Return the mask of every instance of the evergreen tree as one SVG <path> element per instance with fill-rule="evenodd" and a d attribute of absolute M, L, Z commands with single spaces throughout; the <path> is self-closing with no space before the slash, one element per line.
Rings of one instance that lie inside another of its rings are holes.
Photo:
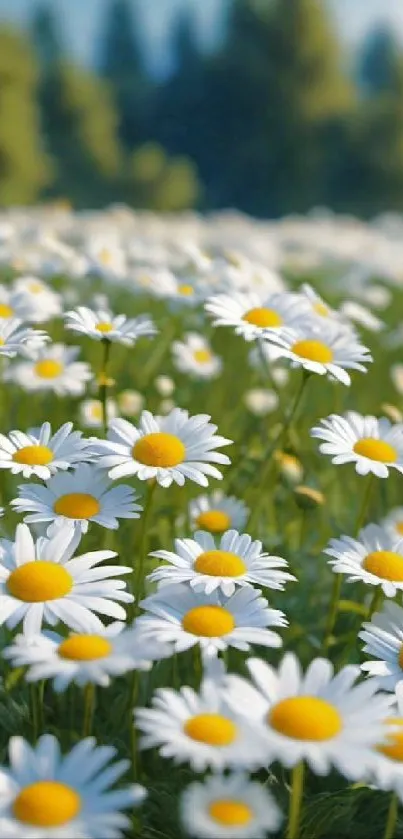
<path fill-rule="evenodd" d="M 48 182 L 51 172 L 50 162 L 42 146 L 36 99 L 37 69 L 30 47 L 25 38 L 3 28 L 0 33 L 0 205 L 28 204 L 37 200 L 40 190 Z"/>
<path fill-rule="evenodd" d="M 39 64 L 42 72 L 51 67 L 59 61 L 62 50 L 62 46 L 57 23 L 54 13 L 50 4 L 45 2 L 40 4 L 35 7 L 31 21 L 31 36 Z"/>
<path fill-rule="evenodd" d="M 67 196 L 77 207 L 98 206 L 116 197 L 115 191 L 121 165 L 121 149 L 117 137 L 117 118 L 115 109 L 107 88 L 103 82 L 90 73 L 67 64 L 59 63 L 52 68 L 52 73 L 48 75 L 43 93 L 43 124 L 48 140 L 49 149 L 57 164 L 57 173 L 50 192 L 52 196 Z"/>
<path fill-rule="evenodd" d="M 130 149 L 144 138 L 144 121 L 149 98 L 151 91 L 143 70 L 138 34 L 138 27 L 131 3 L 127 0 L 110 0 L 107 10 L 98 64 L 101 76 L 110 83 L 119 116 L 119 128 L 120 138 Z"/>
<path fill-rule="evenodd" d="M 369 95 L 377 95 L 383 92 L 400 92 L 403 72 L 403 65 L 399 43 L 391 30 L 387 28 L 379 28 L 368 37 L 363 47 L 359 61 L 358 77 L 364 91 Z"/>

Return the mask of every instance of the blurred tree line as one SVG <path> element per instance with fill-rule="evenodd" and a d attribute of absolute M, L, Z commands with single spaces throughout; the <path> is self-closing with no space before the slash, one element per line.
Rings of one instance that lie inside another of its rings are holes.
<path fill-rule="evenodd" d="M 142 34 L 130 0 L 110 0 L 97 45 L 96 62 L 92 73 L 68 62 L 57 18 L 48 4 L 37 6 L 28 35 L 0 29 L 0 205 L 66 198 L 76 207 L 96 207 L 114 201 L 167 212 L 194 206 L 205 210 L 233 206 L 257 216 L 277 216 L 291 212 L 302 212 L 320 204 L 366 217 L 385 210 L 403 210 L 403 56 L 391 32 L 378 30 L 366 42 L 355 66 L 345 69 L 340 48 L 321 0 L 229 0 L 225 38 L 213 54 L 205 54 L 198 45 L 192 17 L 185 13 L 178 17 L 173 35 L 174 72 L 157 83 L 145 71 L 141 48 Z"/>

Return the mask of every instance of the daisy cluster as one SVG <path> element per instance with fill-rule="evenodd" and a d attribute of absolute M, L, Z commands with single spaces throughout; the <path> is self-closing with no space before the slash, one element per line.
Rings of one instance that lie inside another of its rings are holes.
<path fill-rule="evenodd" d="M 157 792 L 168 795 L 173 833 L 209 839 L 263 839 L 270 835 L 305 836 L 304 799 L 339 789 L 346 797 L 359 789 L 388 798 L 385 839 L 392 839 L 403 790 L 403 508 L 398 504 L 403 468 L 403 416 L 386 387 L 403 392 L 398 362 L 390 364 L 390 376 L 377 373 L 378 362 L 401 347 L 402 332 L 392 307 L 401 285 L 403 220 L 387 216 L 370 224 L 324 215 L 261 224 L 239 217 L 161 219 L 116 207 L 102 213 L 77 215 L 62 209 L 0 213 L 0 355 L 1 359 L 0 456 L 2 507 L 0 550 L 1 707 L 5 707 L 0 774 L 0 836 L 18 839 L 117 839 L 124 836 L 171 836 Z"/>

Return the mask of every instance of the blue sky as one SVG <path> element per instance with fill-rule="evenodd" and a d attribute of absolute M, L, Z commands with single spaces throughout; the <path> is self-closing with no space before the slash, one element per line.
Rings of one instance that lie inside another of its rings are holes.
<path fill-rule="evenodd" d="M 149 58 L 151 66 L 160 67 L 169 64 L 169 58 L 166 54 L 166 43 L 174 16 L 180 8 L 191 8 L 195 14 L 200 41 L 207 46 L 214 43 L 218 36 L 222 25 L 228 0 L 131 0 L 138 8 L 145 28 L 144 49 Z M 321 0 L 328 5 L 336 25 L 347 43 L 356 43 L 372 28 L 378 23 L 388 22 L 403 42 L 403 0 Z M 48 0 L 59 14 L 66 44 L 76 58 L 87 65 L 93 61 L 96 50 L 97 37 L 108 0 Z M 13 22 L 24 25 L 28 19 L 36 0 L 0 0 L 0 22 Z"/>

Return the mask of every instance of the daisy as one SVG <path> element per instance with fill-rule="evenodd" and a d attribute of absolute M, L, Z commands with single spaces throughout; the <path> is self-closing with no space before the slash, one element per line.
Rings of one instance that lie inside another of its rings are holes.
<path fill-rule="evenodd" d="M 116 419 L 111 421 L 108 432 L 108 439 L 98 441 L 100 457 L 99 466 L 110 470 L 108 475 L 114 479 L 134 474 L 141 480 L 156 479 L 161 486 L 168 487 L 174 482 L 181 486 L 189 479 L 204 487 L 208 485 L 207 475 L 217 479 L 222 479 L 221 473 L 212 463 L 230 464 L 228 456 L 213 450 L 221 446 L 229 445 L 233 442 L 215 434 L 217 427 L 209 422 L 211 416 L 202 414 L 189 417 L 188 411 L 175 407 L 168 416 L 155 418 L 149 411 L 142 411 L 138 429 L 126 420 Z"/>
<path fill-rule="evenodd" d="M 186 762 L 190 764 L 193 770 L 200 772 L 211 766 L 216 772 L 230 766 L 244 768 L 256 768 L 266 764 L 265 750 L 262 746 L 262 738 L 259 724 L 253 726 L 228 705 L 224 699 L 219 685 L 215 683 L 214 678 L 204 677 L 198 693 L 190 687 L 184 686 L 178 691 L 168 688 L 160 688 L 155 691 L 151 708 L 140 708 L 135 711 L 135 724 L 142 734 L 140 745 L 141 749 L 158 748 L 162 758 L 172 758 L 177 764 Z"/>
<path fill-rule="evenodd" d="M 46 333 L 24 326 L 21 320 L 14 318 L 10 320 L 0 320 L 0 357 L 7 357 L 12 358 L 19 354 L 25 355 L 27 350 L 33 348 L 39 350 L 49 339 Z"/>
<path fill-rule="evenodd" d="M 382 520 L 381 526 L 397 539 L 403 539 L 403 507 L 398 507 L 390 511 L 386 517 Z"/>
<path fill-rule="evenodd" d="M 154 642 L 138 641 L 135 629 L 127 629 L 123 622 L 116 621 L 105 627 L 101 627 L 98 634 L 88 633 L 74 634 L 64 637 L 53 632 L 46 632 L 32 636 L 18 635 L 10 646 L 3 650 L 3 657 L 10 661 L 13 667 L 28 667 L 25 677 L 28 682 L 40 681 L 46 679 L 53 679 L 53 689 L 57 692 L 63 692 L 72 683 L 82 687 L 89 683 L 107 687 L 113 678 L 135 669 L 147 670 L 151 668 L 153 660 L 158 660 L 170 654 L 170 649 Z"/>
<path fill-rule="evenodd" d="M 172 345 L 173 360 L 176 368 L 182 372 L 191 374 L 197 377 L 208 379 L 218 376 L 222 369 L 222 361 L 218 356 L 214 354 L 209 343 L 202 335 L 193 332 L 187 333 L 184 337 L 184 341 L 174 341 Z"/>
<path fill-rule="evenodd" d="M 213 775 L 203 782 L 194 782 L 188 786 L 182 794 L 180 803 L 181 821 L 187 834 L 204 839 L 265 839 L 268 833 L 275 833 L 279 830 L 282 820 L 282 814 L 273 797 L 263 785 L 251 780 L 244 774 L 238 772 L 229 776 Z"/>
<path fill-rule="evenodd" d="M 217 490 L 209 495 L 202 495 L 190 501 L 189 506 L 189 518 L 192 529 L 198 529 L 208 531 L 212 533 L 222 533 L 227 530 L 232 528 L 241 531 L 245 525 L 249 515 L 249 510 L 243 501 L 233 496 L 226 496 L 221 490 Z"/>
<path fill-rule="evenodd" d="M 124 314 L 115 316 L 107 309 L 102 309 L 95 311 L 80 305 L 76 310 L 70 311 L 65 314 L 65 328 L 99 341 L 106 341 L 131 346 L 141 337 L 150 337 L 156 334 L 157 330 L 151 319 L 145 316 L 128 319 Z"/>
<path fill-rule="evenodd" d="M 280 636 L 267 627 L 287 627 L 287 620 L 281 611 L 268 608 L 268 601 L 261 596 L 261 592 L 250 587 L 242 587 L 227 599 L 216 592 L 209 595 L 201 592 L 195 593 L 190 586 L 183 584 L 165 586 L 159 591 L 145 599 L 140 604 L 146 613 L 137 618 L 137 625 L 145 635 L 163 643 L 174 643 L 174 652 L 181 652 L 199 643 L 202 653 L 206 656 L 215 655 L 231 646 L 243 651 L 249 651 L 251 643 L 270 647 L 279 647 L 283 644 Z"/>
<path fill-rule="evenodd" d="M 34 358 L 14 365 L 7 370 L 7 380 L 16 383 L 28 391 L 51 391 L 60 396 L 67 395 L 78 396 L 82 395 L 85 389 L 85 383 L 92 378 L 92 373 L 88 364 L 84 362 L 77 362 L 76 359 L 79 352 L 79 347 L 68 347 L 63 344 L 56 343 L 33 353 Z"/>
<path fill-rule="evenodd" d="M 251 721 L 256 720 L 264 724 L 269 761 L 279 761 L 289 769 L 305 759 L 316 775 L 327 775 L 333 766 L 343 775 L 352 780 L 360 779 L 373 762 L 372 747 L 382 740 L 384 719 L 393 703 L 393 697 L 387 694 L 377 693 L 376 679 L 354 685 L 361 672 L 358 666 L 348 665 L 335 675 L 331 661 L 321 658 L 313 659 L 304 675 L 295 654 L 286 653 L 277 671 L 263 660 L 252 658 L 246 663 L 254 684 L 234 675 L 227 676 L 227 700 Z"/>
<path fill-rule="evenodd" d="M 54 289 L 35 276 L 19 276 L 13 283 L 13 291 L 15 295 L 13 302 L 25 321 L 36 323 L 43 323 L 62 314 L 62 300 L 61 295 L 54 291 Z"/>
<path fill-rule="evenodd" d="M 79 408 L 80 418 L 80 422 L 83 426 L 91 428 L 103 428 L 103 404 L 101 400 L 95 399 L 88 399 L 81 402 Z M 116 402 L 111 399 L 107 399 L 106 404 L 106 410 L 108 422 L 118 414 Z"/>
<path fill-rule="evenodd" d="M 72 431 L 73 423 L 69 422 L 64 424 L 53 435 L 50 422 L 44 422 L 41 427 L 24 432 L 14 430 L 9 432 L 8 437 L 0 433 L 0 469 L 9 469 L 13 475 L 21 473 L 24 478 L 29 478 L 34 475 L 43 480 L 49 479 L 51 475 L 60 470 L 66 470 L 70 467 L 84 461 L 92 460 L 91 441 L 84 439 L 80 431 Z"/>
<path fill-rule="evenodd" d="M 301 295 L 306 299 L 309 305 L 311 314 L 316 318 L 320 318 L 340 321 L 340 314 L 335 309 L 331 308 L 315 290 L 308 284 L 306 283 L 301 286 L 300 291 Z"/>
<path fill-rule="evenodd" d="M 351 379 L 347 369 L 357 370 L 366 373 L 365 365 L 373 361 L 368 349 L 360 344 L 355 335 L 342 326 L 328 322 L 319 328 L 316 323 L 308 320 L 296 328 L 289 330 L 284 330 L 279 334 L 274 334 L 270 329 L 263 335 L 264 339 L 275 344 L 281 351 L 282 357 L 290 359 L 293 367 L 301 367 L 310 373 L 315 373 L 319 375 L 328 375 L 346 385 L 351 385 Z"/>
<path fill-rule="evenodd" d="M 87 532 L 90 521 L 109 529 L 117 529 L 119 525 L 118 518 L 138 518 L 142 509 L 135 501 L 137 497 L 132 489 L 127 485 L 112 486 L 107 476 L 94 465 L 80 464 L 74 472 L 54 475 L 46 482 L 45 486 L 34 484 L 23 484 L 18 487 L 19 496 L 10 503 L 18 513 L 26 513 L 24 520 L 29 523 L 49 522 L 54 523 L 65 522 L 78 525 L 83 533 Z"/>
<path fill-rule="evenodd" d="M 162 550 L 150 554 L 171 564 L 160 566 L 147 577 L 152 582 L 158 582 L 160 586 L 185 582 L 196 592 L 204 592 L 208 595 L 218 589 L 227 597 L 235 593 L 236 586 L 257 585 L 276 590 L 283 590 L 287 581 L 297 579 L 283 569 L 287 567 L 287 561 L 280 557 L 270 555 L 262 550 L 262 543 L 245 534 L 240 534 L 235 530 L 229 530 L 221 537 L 218 548 L 211 533 L 197 531 L 193 539 L 175 539 L 175 553 Z"/>
<path fill-rule="evenodd" d="M 373 764 L 366 780 L 375 781 L 377 788 L 387 791 L 394 790 L 402 800 L 403 796 L 403 684 L 396 684 L 396 696 L 397 706 L 389 714 L 385 716 L 383 733 L 374 749 Z"/>
<path fill-rule="evenodd" d="M 334 414 L 322 420 L 320 424 L 311 429 L 311 436 L 324 441 L 319 447 L 320 453 L 332 456 L 332 462 L 337 465 L 351 462 L 355 463 L 356 472 L 361 475 L 372 473 L 379 478 L 387 478 L 391 467 L 403 473 L 403 424 L 392 425 L 388 419 L 384 418 L 379 419 L 370 415 L 364 416 L 352 411 L 348 411 L 342 416 Z"/>
<path fill-rule="evenodd" d="M 329 545 L 323 552 L 332 558 L 329 562 L 334 572 L 348 575 L 347 583 L 361 581 L 366 585 L 381 586 L 383 592 L 386 597 L 395 597 L 398 591 L 403 590 L 403 539 L 395 537 L 379 525 L 370 524 L 361 530 L 356 539 L 346 536 L 330 540 Z"/>
<path fill-rule="evenodd" d="M 136 784 L 117 789 L 113 785 L 129 769 L 129 760 L 114 761 L 116 750 L 110 746 L 97 747 L 94 738 L 87 738 L 76 744 L 70 752 L 63 756 L 57 739 L 52 735 L 42 735 L 33 748 L 22 737 L 14 736 L 9 741 L 9 767 L 0 767 L 0 781 L 2 792 L 0 800 L 0 835 L 9 839 L 70 839 L 74 837 L 85 837 L 89 839 L 120 839 L 131 825 L 131 819 L 120 811 L 139 805 L 146 795 L 145 788 Z"/>
<path fill-rule="evenodd" d="M 309 305 L 301 295 L 286 293 L 279 293 L 271 295 L 264 302 L 257 294 L 246 294 L 235 292 L 230 295 L 223 294 L 214 296 L 208 299 L 205 304 L 206 311 L 215 318 L 212 325 L 234 327 L 236 334 L 241 336 L 248 342 L 265 336 L 265 329 L 280 333 L 286 328 L 296 324 L 309 312 Z"/>
<path fill-rule="evenodd" d="M 116 565 L 98 567 L 100 563 L 117 555 L 111 551 L 100 551 L 90 552 L 77 557 L 74 554 L 80 542 L 80 529 L 62 525 L 50 538 L 39 538 L 35 543 L 28 526 L 21 524 L 16 528 L 15 541 L 0 539 L 0 624 L 5 624 L 12 630 L 23 620 L 23 632 L 29 636 L 39 633 L 43 622 L 53 627 L 60 621 L 76 632 L 100 632 L 104 627 L 94 611 L 122 621 L 126 616 L 124 608 L 114 601 L 129 603 L 134 599 L 126 590 L 126 582 L 112 578 L 131 573 L 132 568 Z"/>
<path fill-rule="evenodd" d="M 385 323 L 374 315 L 370 310 L 359 303 L 355 301 L 345 301 L 341 306 L 340 311 L 350 322 L 352 321 L 372 332 L 377 332 L 382 331 L 385 327 Z"/>
<path fill-rule="evenodd" d="M 366 642 L 362 652 L 376 656 L 376 660 L 367 661 L 361 664 L 361 669 L 376 677 L 380 688 L 386 691 L 394 691 L 398 683 L 403 681 L 403 610 L 396 602 L 386 602 L 381 611 L 372 616 L 371 622 L 363 623 L 363 629 L 359 634 L 359 638 Z"/>
<path fill-rule="evenodd" d="M 144 403 L 144 395 L 134 390 L 127 389 L 120 392 L 117 397 L 117 401 L 120 413 L 129 416 L 137 416 L 142 410 Z"/>
<path fill-rule="evenodd" d="M 255 416 L 261 417 L 273 412 L 278 408 L 279 403 L 279 399 L 276 393 L 270 390 L 259 388 L 254 388 L 244 392 L 243 397 L 243 401 L 248 410 Z"/>

